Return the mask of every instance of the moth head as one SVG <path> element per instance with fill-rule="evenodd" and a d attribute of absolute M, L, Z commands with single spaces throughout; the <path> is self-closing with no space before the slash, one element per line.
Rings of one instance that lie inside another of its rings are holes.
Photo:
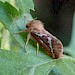
<path fill-rule="evenodd" d="M 27 25 L 26 23 L 26 28 L 29 30 L 42 30 L 44 27 L 43 23 L 39 20 L 30 20 L 32 21 L 28 21 Z"/>

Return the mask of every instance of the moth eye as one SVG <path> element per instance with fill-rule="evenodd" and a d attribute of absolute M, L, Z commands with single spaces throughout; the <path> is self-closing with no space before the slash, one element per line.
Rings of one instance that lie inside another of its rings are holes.
<path fill-rule="evenodd" d="M 27 26 L 26 24 L 26 28 L 29 28 L 28 24 Z"/>

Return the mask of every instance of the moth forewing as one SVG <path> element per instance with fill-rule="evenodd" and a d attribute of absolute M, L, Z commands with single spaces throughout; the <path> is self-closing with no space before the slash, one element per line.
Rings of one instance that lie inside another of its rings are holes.
<path fill-rule="evenodd" d="M 44 49 L 45 53 L 55 59 L 56 59 L 62 56 L 62 51 L 63 53 L 62 46 L 61 42 L 58 42 L 60 41 L 56 38 L 52 36 L 49 36 L 49 34 L 46 34 L 38 32 L 31 32 L 31 34 L 36 40 L 43 49 Z M 60 46 L 60 47 L 59 48 L 59 46 Z"/>
<path fill-rule="evenodd" d="M 31 34 L 41 47 L 43 48 L 47 55 L 51 56 L 52 55 L 49 48 L 48 47 L 36 34 L 35 36 L 35 32 L 31 32 Z"/>

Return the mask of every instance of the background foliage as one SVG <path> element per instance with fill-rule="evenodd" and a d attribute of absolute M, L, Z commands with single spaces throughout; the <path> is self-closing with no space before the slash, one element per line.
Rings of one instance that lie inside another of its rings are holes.
<path fill-rule="evenodd" d="M 34 10 L 34 5 L 33 0 L 17 0 L 14 2 L 13 0 L 6 2 L 2 0 L 1 2 L 0 0 L 0 22 L 1 20 L 0 29 L 0 39 L 1 37 L 0 41 L 1 43 L 0 56 L 0 75 L 75 75 L 75 59 L 72 57 L 64 55 L 62 58 L 55 60 L 46 55 L 40 47 L 40 49 L 38 55 L 36 55 L 36 45 L 35 45 L 36 43 L 31 40 L 29 42 L 26 48 L 27 52 L 27 53 L 25 52 L 24 45 L 26 41 L 26 39 L 27 33 L 18 34 L 14 34 L 17 32 L 21 30 L 24 30 L 25 28 L 25 24 L 27 23 L 24 17 L 25 15 L 30 21 L 32 18 L 32 17 L 30 13 L 30 9 L 33 10 Z M 64 48 L 65 52 L 70 53 L 70 55 L 74 56 L 75 58 L 74 49 L 74 36 L 75 36 L 74 32 L 75 32 L 73 28 L 72 40 L 70 46 L 65 48 L 64 46 Z M 13 1 L 13 2 L 11 6 L 11 1 Z M 75 27 L 75 26 L 73 27 L 74 29 Z"/>

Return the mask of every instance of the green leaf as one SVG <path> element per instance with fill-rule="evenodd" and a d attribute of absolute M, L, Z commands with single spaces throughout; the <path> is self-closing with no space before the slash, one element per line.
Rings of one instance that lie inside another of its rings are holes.
<path fill-rule="evenodd" d="M 5 6 L 6 8 L 5 4 L 0 1 L 0 21 L 5 25 L 7 25 L 7 27 L 11 24 L 11 20 L 8 16 L 6 12 Z"/>
<path fill-rule="evenodd" d="M 5 2 L 5 1 L 9 2 L 11 0 L 0 0 L 0 1 Z"/>
<path fill-rule="evenodd" d="M 60 75 L 74 75 L 75 73 L 75 59 L 69 57 L 63 56 L 65 57 L 56 60 L 48 58 L 45 59 L 45 58 L 40 57 L 36 55 L 23 53 L 22 52 L 18 52 L 10 51 L 0 50 L 0 75 L 46 75 L 50 74 L 50 73 L 53 69 L 55 66 L 60 73 Z"/>
<path fill-rule="evenodd" d="M 0 50 L 0 75 L 33 75 L 35 71 L 35 69 L 36 67 L 49 62 L 47 61 L 49 60 L 45 60 L 35 55 L 22 53 L 12 51 L 8 51 Z M 33 60 L 33 58 L 34 58 L 34 59 Z M 40 62 L 39 63 L 39 61 L 40 61 Z"/>
<path fill-rule="evenodd" d="M 4 3 L 0 1 L 0 21 L 4 24 L 7 29 L 9 29 L 12 22 L 14 18 L 20 14 L 18 10 L 15 9 L 17 8 L 15 8 L 8 3 L 6 2 Z"/>
<path fill-rule="evenodd" d="M 26 28 L 25 27 L 26 22 L 24 16 L 26 16 L 30 19 L 32 19 L 31 15 L 29 14 L 23 14 L 25 15 L 21 14 L 20 13 L 16 8 L 13 7 L 13 6 L 6 2 L 4 3 L 0 2 L 0 11 L 1 9 L 0 14 L 0 20 L 9 31 L 11 32 L 14 37 L 15 37 L 16 41 L 19 41 L 17 42 L 21 45 L 19 46 L 22 46 L 23 50 L 24 48 L 25 42 L 23 38 L 25 37 L 25 41 L 26 39 L 25 35 L 26 36 L 25 34 L 21 36 L 20 34 L 14 34 L 17 32 Z M 9 10 L 10 10 L 10 11 L 9 12 Z M 18 17 L 18 15 L 19 15 L 19 16 Z"/>
<path fill-rule="evenodd" d="M 33 0 L 16 0 L 16 4 L 19 9 L 24 13 L 30 13 L 30 9 L 34 10 L 34 5 Z"/>
<path fill-rule="evenodd" d="M 5 2 L 5 7 L 6 5 L 5 9 L 8 16 L 10 18 L 13 20 L 15 16 L 16 17 L 20 15 L 20 12 L 15 8 L 7 2 Z"/>
<path fill-rule="evenodd" d="M 75 59 L 68 57 L 65 56 L 64 58 L 56 61 L 56 67 L 60 73 L 60 74 L 65 75 L 75 75 Z"/>
<path fill-rule="evenodd" d="M 3 28 L 3 32 L 1 42 L 1 49 L 5 49 L 10 50 L 10 41 L 9 43 L 10 39 L 10 34 L 8 30 L 4 29 Z"/>
<path fill-rule="evenodd" d="M 10 28 L 14 20 L 14 19 L 17 20 L 15 18 L 19 17 L 17 16 L 20 15 L 20 12 L 15 8 L 13 6 L 6 2 L 4 3 L 0 1 L 0 20 L 3 24 L 5 27 L 6 28 L 12 33 L 11 28 Z M 14 27 L 13 28 L 14 30 Z M 23 47 L 24 47 L 24 46 L 23 45 Z"/>

